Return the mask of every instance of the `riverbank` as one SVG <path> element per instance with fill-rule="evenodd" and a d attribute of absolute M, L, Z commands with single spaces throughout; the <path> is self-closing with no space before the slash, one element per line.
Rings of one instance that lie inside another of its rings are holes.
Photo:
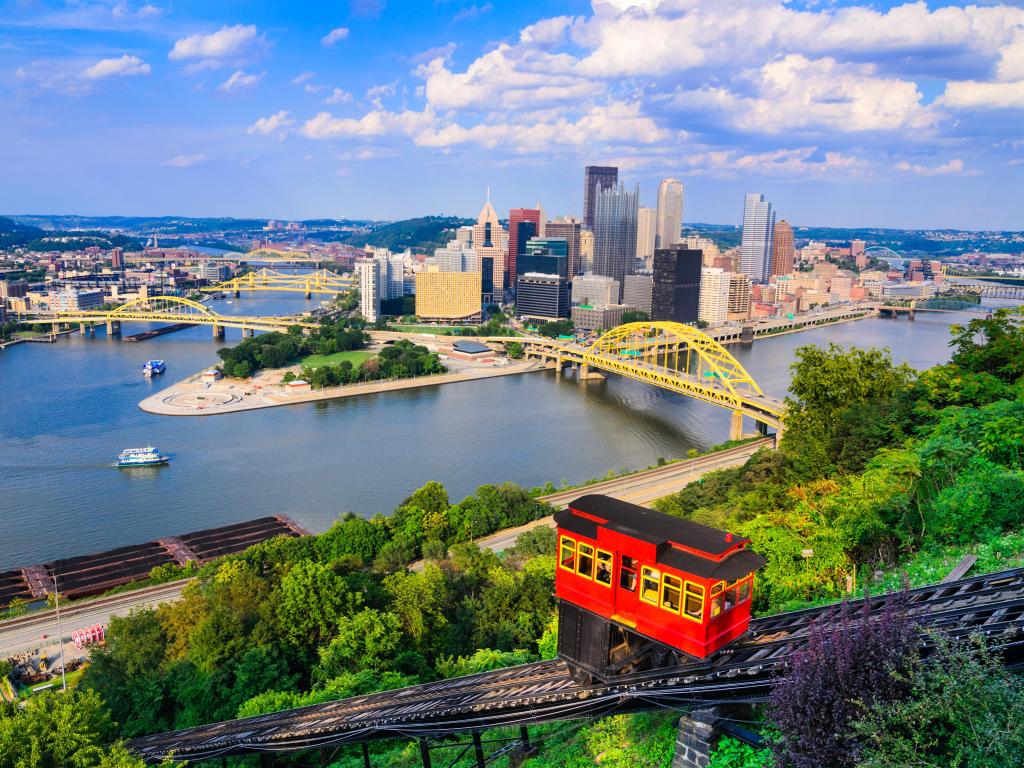
<path fill-rule="evenodd" d="M 444 374 L 343 385 L 316 390 L 287 391 L 280 381 L 284 373 L 292 368 L 261 372 L 248 380 L 224 379 L 209 384 L 201 380 L 201 371 L 141 401 L 138 408 L 149 413 L 167 416 L 208 416 L 328 400 L 513 375 L 547 368 L 538 361 L 525 361 L 499 366 L 465 366 Z"/>

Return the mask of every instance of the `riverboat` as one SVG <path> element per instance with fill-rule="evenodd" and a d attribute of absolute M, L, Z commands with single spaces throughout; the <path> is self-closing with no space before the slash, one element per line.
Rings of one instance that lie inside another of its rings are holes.
<path fill-rule="evenodd" d="M 160 455 L 156 448 L 151 446 L 143 448 L 132 448 L 126 449 L 118 456 L 117 467 L 137 467 L 162 465 L 168 463 L 170 457 L 166 456 Z"/>
<path fill-rule="evenodd" d="M 166 363 L 162 360 L 150 360 L 145 363 L 143 367 L 143 375 L 148 378 L 157 375 L 163 374 L 166 369 Z"/>

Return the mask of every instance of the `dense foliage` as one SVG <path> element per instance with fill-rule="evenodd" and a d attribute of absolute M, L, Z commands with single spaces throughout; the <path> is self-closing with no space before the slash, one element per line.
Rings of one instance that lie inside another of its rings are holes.
<path fill-rule="evenodd" d="M 474 223 L 470 220 L 451 216 L 428 216 L 374 225 L 370 232 L 361 232 L 342 238 L 342 242 L 358 245 L 370 244 L 376 247 L 385 247 L 396 252 L 401 252 L 408 248 L 417 251 L 430 252 L 454 239 L 456 230 L 461 226 Z"/>
<path fill-rule="evenodd" d="M 442 373 L 446 370 L 441 363 L 437 354 L 420 345 L 416 345 L 405 339 L 401 339 L 383 348 L 379 354 L 356 365 L 352 361 L 346 360 L 335 366 L 324 365 L 313 368 L 304 366 L 301 371 L 301 377 L 309 382 L 314 389 L 359 382 L 412 377 Z"/>
<path fill-rule="evenodd" d="M 365 333 L 360 325 L 344 320 L 336 322 L 326 321 L 307 337 L 299 326 L 290 327 L 287 333 L 271 332 L 244 339 L 234 347 L 224 347 L 217 352 L 223 362 L 222 368 L 225 376 L 244 378 L 263 368 L 279 368 L 292 364 L 304 355 L 315 354 L 327 355 L 337 352 L 364 348 L 369 342 L 369 335 Z"/>

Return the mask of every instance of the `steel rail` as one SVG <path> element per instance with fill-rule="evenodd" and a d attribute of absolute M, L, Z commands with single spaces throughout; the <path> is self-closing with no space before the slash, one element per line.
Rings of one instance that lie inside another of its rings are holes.
<path fill-rule="evenodd" d="M 194 761 L 230 754 L 294 751 L 374 739 L 407 736 L 443 735 L 464 731 L 596 716 L 610 711 L 634 711 L 657 706 L 691 706 L 729 701 L 764 701 L 776 672 L 791 654 L 805 645 L 812 624 L 835 618 L 840 608 L 830 605 L 753 620 L 749 637 L 709 661 L 625 676 L 609 683 L 582 687 L 573 682 L 563 661 L 546 661 L 232 721 L 139 738 L 129 744 L 130 749 L 153 763 L 171 755 Z M 910 590 L 905 598 L 922 627 L 941 629 L 956 637 L 980 632 L 990 638 L 992 646 L 1007 651 L 1010 664 L 1024 661 L 1024 568 Z M 847 619 L 852 626 L 861 621 L 862 599 L 848 603 Z M 883 609 L 884 600 L 876 598 L 871 601 L 871 614 Z"/>

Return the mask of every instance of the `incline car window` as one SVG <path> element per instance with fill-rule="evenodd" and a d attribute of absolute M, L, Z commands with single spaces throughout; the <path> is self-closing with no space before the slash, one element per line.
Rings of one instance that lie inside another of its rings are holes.
<path fill-rule="evenodd" d="M 660 573 L 658 570 L 645 566 L 642 569 L 641 599 L 647 602 L 657 605 L 660 580 Z"/>
<path fill-rule="evenodd" d="M 621 560 L 620 577 L 620 587 L 625 590 L 632 592 L 636 590 L 637 580 L 637 561 L 633 558 L 626 556 L 622 556 Z"/>
<path fill-rule="evenodd" d="M 589 579 L 593 579 L 594 559 L 594 548 L 590 545 L 580 542 L 578 545 L 578 550 L 577 573 Z"/>
<path fill-rule="evenodd" d="M 561 539 L 560 554 L 559 562 L 561 567 L 571 571 L 575 571 L 576 542 L 572 539 L 563 536 Z"/>
<path fill-rule="evenodd" d="M 680 600 L 682 588 L 682 579 L 668 574 L 664 574 L 662 584 L 662 595 L 661 606 L 675 613 L 679 613 L 680 607 Z"/>
<path fill-rule="evenodd" d="M 703 619 L 704 586 L 694 584 L 687 582 L 685 589 L 684 615 L 699 621 Z"/>
<path fill-rule="evenodd" d="M 595 581 L 600 584 L 610 587 L 612 579 L 612 554 L 606 551 L 601 550 L 597 550 L 597 565 L 595 573 Z"/>

